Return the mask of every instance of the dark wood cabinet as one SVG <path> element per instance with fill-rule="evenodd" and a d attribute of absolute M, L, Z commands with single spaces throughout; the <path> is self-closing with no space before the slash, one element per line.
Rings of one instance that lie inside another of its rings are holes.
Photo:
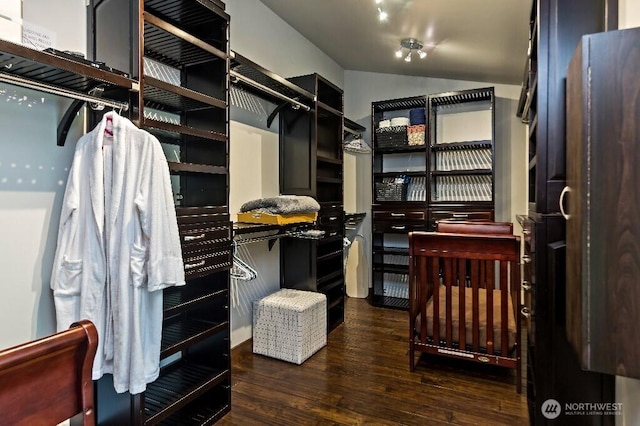
<path fill-rule="evenodd" d="M 637 219 L 640 214 L 640 200 L 638 194 L 640 147 L 640 124 L 638 120 L 640 108 L 640 28 L 584 36 L 570 63 L 567 79 L 567 166 L 568 178 L 566 195 L 568 208 L 567 233 L 568 266 L 566 275 L 567 297 L 567 332 L 569 340 L 579 357 L 582 368 L 592 371 L 635 378 L 640 378 L 640 257 L 640 223 Z"/>
<path fill-rule="evenodd" d="M 343 240 L 345 233 L 343 194 L 343 90 L 316 73 L 288 79 L 293 83 L 316 97 L 312 110 L 286 108 L 280 111 L 280 194 L 312 196 L 321 206 L 317 222 L 318 228 L 326 233 L 318 240 L 287 238 L 281 240 L 281 287 L 321 292 L 327 296 L 327 318 L 329 331 L 344 322 L 344 307 L 345 289 L 343 259 Z"/>
<path fill-rule="evenodd" d="M 409 263 L 408 240 L 408 232 L 427 229 L 428 217 L 428 165 L 428 138 L 426 124 L 411 126 L 410 116 L 417 122 L 426 123 L 427 96 L 418 96 L 372 102 L 372 181 L 373 185 L 372 226 L 372 286 L 369 297 L 372 305 L 403 309 L 408 309 L 408 267 Z"/>
<path fill-rule="evenodd" d="M 434 230 L 437 220 L 494 220 L 494 135 L 495 107 L 494 88 L 484 88 L 372 102 L 372 180 L 373 184 L 372 227 L 372 285 L 370 298 L 373 305 L 408 309 L 408 233 L 412 231 Z"/>
<path fill-rule="evenodd" d="M 167 158 L 175 203 L 187 282 L 187 286 L 165 289 L 160 378 L 148 385 L 145 392 L 137 395 L 115 394 L 109 383 L 102 380 L 96 384 L 96 416 L 99 424 L 203 424 L 212 424 L 231 409 L 229 282 L 229 270 L 232 266 L 231 225 L 228 209 L 229 187 L 229 19 L 220 0 L 147 0 L 134 2 L 118 0 L 91 0 L 88 5 L 89 25 L 89 53 L 94 60 L 102 61 L 130 74 L 137 81 L 138 97 L 129 114 L 134 123 L 158 137 Z"/>
<path fill-rule="evenodd" d="M 565 288 L 566 246 L 572 245 L 572 239 L 565 235 L 565 222 L 560 212 L 559 199 L 566 180 L 565 91 L 568 63 L 582 35 L 604 31 L 616 26 L 617 2 L 604 0 L 533 0 L 529 32 L 530 37 L 519 114 L 529 126 L 529 213 L 520 217 L 525 236 L 524 273 L 525 309 L 523 313 L 527 318 L 527 393 L 531 423 L 536 425 L 557 423 L 583 425 L 614 424 L 613 416 L 564 416 L 555 420 L 548 420 L 541 411 L 542 404 L 548 399 L 555 399 L 562 404 L 579 401 L 600 402 L 614 402 L 613 377 L 580 370 L 579 360 L 567 341 L 567 312 L 565 306 L 567 292 Z"/>

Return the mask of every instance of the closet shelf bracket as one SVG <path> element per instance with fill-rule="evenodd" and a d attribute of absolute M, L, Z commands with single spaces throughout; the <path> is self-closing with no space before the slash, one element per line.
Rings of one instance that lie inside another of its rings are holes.
<path fill-rule="evenodd" d="M 267 119 L 267 128 L 270 128 L 274 120 L 278 115 L 281 110 L 289 104 L 286 102 L 284 102 L 278 105 L 277 105 L 275 109 L 270 113 Z"/>

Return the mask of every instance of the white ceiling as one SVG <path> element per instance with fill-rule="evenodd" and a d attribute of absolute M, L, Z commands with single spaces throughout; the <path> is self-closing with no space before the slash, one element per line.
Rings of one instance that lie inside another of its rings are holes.
<path fill-rule="evenodd" d="M 467 80 L 519 85 L 522 81 L 528 44 L 528 26 L 532 0 L 383 0 L 378 6 L 375 0 L 260 0 L 268 7 L 345 69 L 373 72 Z M 401 39 L 410 37 L 422 40 L 429 55 L 421 61 L 415 54 L 410 64 L 395 57 L 394 53 L 399 47 Z M 381 7 L 389 15 L 386 22 L 379 22 L 377 7 Z"/>

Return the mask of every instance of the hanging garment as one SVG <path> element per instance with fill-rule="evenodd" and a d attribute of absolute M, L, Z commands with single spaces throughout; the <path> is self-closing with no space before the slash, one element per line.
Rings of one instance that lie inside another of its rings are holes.
<path fill-rule="evenodd" d="M 78 141 L 64 196 L 59 228 L 58 241 L 51 281 L 57 317 L 57 328 L 60 332 L 79 319 L 89 319 L 96 325 L 99 336 L 99 344 L 93 367 L 93 380 L 112 372 L 115 390 L 120 393 L 128 391 L 135 394 L 145 391 L 146 384 L 158 378 L 162 322 L 162 289 L 185 284 L 184 270 L 168 169 L 162 149 L 157 139 L 114 112 L 108 112 L 97 127 Z M 104 134 L 108 123 L 112 125 L 112 138 Z"/>

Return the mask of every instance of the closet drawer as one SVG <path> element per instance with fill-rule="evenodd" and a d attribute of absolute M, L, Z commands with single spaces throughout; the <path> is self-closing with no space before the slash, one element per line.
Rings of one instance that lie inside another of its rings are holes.
<path fill-rule="evenodd" d="M 480 211 L 462 210 L 432 210 L 430 214 L 430 229 L 434 231 L 437 227 L 437 223 L 442 220 L 455 221 L 494 221 L 494 214 L 493 210 Z"/>
<path fill-rule="evenodd" d="M 225 249 L 221 248 L 216 248 L 213 250 L 207 250 L 195 251 L 187 253 L 183 253 L 183 258 L 186 278 L 194 278 L 209 275 L 221 271 L 230 269 L 232 265 L 232 252 L 230 248 Z"/>
<path fill-rule="evenodd" d="M 487 221 L 492 221 L 494 216 L 493 210 L 483 211 L 477 211 L 435 210 L 431 210 L 431 219 L 434 224 L 441 220 L 459 220 L 466 221 L 470 220 Z"/>
<path fill-rule="evenodd" d="M 179 227 L 189 224 L 220 222 L 230 222 L 230 217 L 226 207 L 180 207 L 176 209 L 177 220 Z"/>
<path fill-rule="evenodd" d="M 331 208 L 323 209 L 319 212 L 318 219 L 318 225 L 323 229 L 330 227 L 332 228 L 344 226 L 344 211 L 341 206 L 337 208 Z"/>
<path fill-rule="evenodd" d="M 373 221 L 397 221 L 401 222 L 412 221 L 426 221 L 426 211 L 412 210 L 414 211 L 373 211 Z"/>
<path fill-rule="evenodd" d="M 344 232 L 342 227 L 333 227 L 328 229 L 322 229 L 326 232 L 325 233 L 322 239 L 333 239 L 344 236 Z"/>
<path fill-rule="evenodd" d="M 379 222 L 374 222 L 373 227 L 374 232 L 379 233 L 407 233 L 413 231 L 426 231 L 427 227 L 426 223 L 418 222 L 404 222 L 383 221 Z"/>
<path fill-rule="evenodd" d="M 180 239 L 183 250 L 187 250 L 192 247 L 200 247 L 213 244 L 218 244 L 231 243 L 231 224 L 229 223 L 224 226 L 203 227 L 204 224 L 197 223 L 199 224 L 189 224 L 186 226 L 179 226 Z"/>

